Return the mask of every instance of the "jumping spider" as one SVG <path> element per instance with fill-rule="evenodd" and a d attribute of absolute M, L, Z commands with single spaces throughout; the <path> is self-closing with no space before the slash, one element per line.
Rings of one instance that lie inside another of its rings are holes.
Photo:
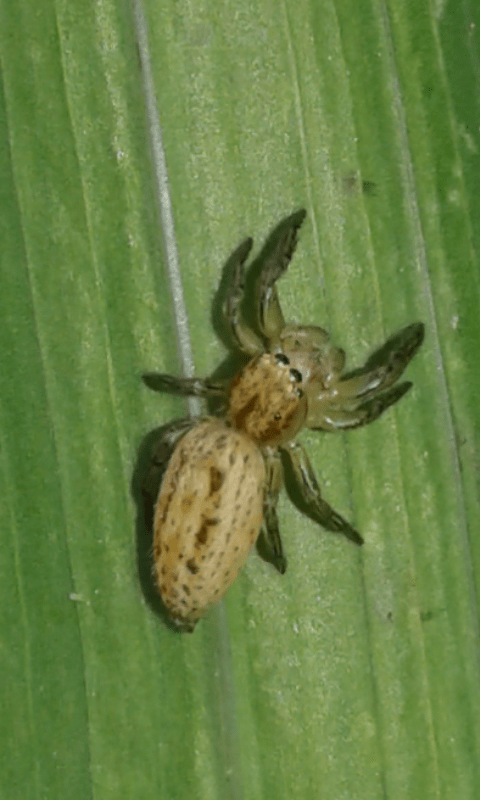
<path fill-rule="evenodd" d="M 297 233 L 307 213 L 302 209 L 289 217 L 277 228 L 278 238 L 262 265 L 255 284 L 255 321 L 249 325 L 242 313 L 245 265 L 253 243 L 248 237 L 231 257 L 232 277 L 223 305 L 223 316 L 238 349 L 250 359 L 232 380 L 178 378 L 168 375 L 149 374 L 143 377 L 148 386 L 158 391 L 220 399 L 225 403 L 221 415 L 183 419 L 167 426 L 156 445 L 144 489 L 154 505 L 154 555 L 156 580 L 163 602 L 180 629 L 191 631 L 205 612 L 223 596 L 243 566 L 259 534 L 263 535 L 275 567 L 282 575 L 287 570 L 279 530 L 276 507 L 283 480 L 283 460 L 288 463 L 298 495 L 309 514 L 325 528 L 337 532 L 359 545 L 364 544 L 361 535 L 321 497 L 320 489 L 305 450 L 295 437 L 303 427 L 332 431 L 359 427 L 372 422 L 406 393 L 412 383 L 396 383 L 424 340 L 423 323 L 410 324 L 389 340 L 361 369 L 344 376 L 345 352 L 331 344 L 327 333 L 320 327 L 285 324 L 275 283 L 287 269 L 297 243 Z"/>

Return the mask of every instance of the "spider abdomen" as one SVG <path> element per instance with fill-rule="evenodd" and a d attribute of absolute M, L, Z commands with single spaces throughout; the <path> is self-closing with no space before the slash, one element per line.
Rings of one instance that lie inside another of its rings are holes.
<path fill-rule="evenodd" d="M 215 419 L 202 420 L 180 439 L 171 458 L 161 485 L 155 508 L 154 525 L 154 554 L 156 578 L 163 602 L 176 622 L 186 630 L 191 630 L 208 608 L 220 600 L 236 578 L 257 538 L 262 523 L 265 476 L 264 460 L 258 447 L 244 434 Z"/>

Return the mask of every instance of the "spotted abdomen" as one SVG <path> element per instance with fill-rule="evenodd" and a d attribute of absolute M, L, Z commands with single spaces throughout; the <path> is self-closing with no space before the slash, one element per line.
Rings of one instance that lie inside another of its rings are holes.
<path fill-rule="evenodd" d="M 197 424 L 180 440 L 167 467 L 156 504 L 154 522 L 154 552 L 156 576 L 162 599 L 174 619 L 183 627 L 191 630 L 207 609 L 221 599 L 244 565 L 257 537 L 262 522 L 265 472 L 263 457 L 257 446 L 244 434 L 212 419 Z"/>

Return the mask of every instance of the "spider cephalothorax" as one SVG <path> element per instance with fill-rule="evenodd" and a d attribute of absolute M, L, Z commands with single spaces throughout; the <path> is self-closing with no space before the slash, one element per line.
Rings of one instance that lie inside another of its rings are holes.
<path fill-rule="evenodd" d="M 413 384 L 396 383 L 424 339 L 423 323 L 410 324 L 389 340 L 360 370 L 344 375 L 345 352 L 331 344 L 328 334 L 317 326 L 286 325 L 278 298 L 276 282 L 288 266 L 297 242 L 297 233 L 306 215 L 302 209 L 284 220 L 277 229 L 277 236 L 259 271 L 254 290 L 254 319 L 248 324 L 242 314 L 245 264 L 253 243 L 251 239 L 244 240 L 231 257 L 232 277 L 223 306 L 223 316 L 238 349 L 251 359 L 231 380 L 185 379 L 156 374 L 144 376 L 147 384 L 156 390 L 223 399 L 222 415 L 173 422 L 163 433 L 153 454 L 146 485 L 154 506 L 154 552 L 156 581 L 164 603 L 180 629 L 191 630 L 204 613 L 223 596 L 244 564 L 260 532 L 270 549 L 272 562 L 282 574 L 286 568 L 275 509 L 283 479 L 282 455 L 289 462 L 296 488 L 308 512 L 325 528 L 343 534 L 358 545 L 364 542 L 359 533 L 324 501 L 306 452 L 295 437 L 302 427 L 331 431 L 359 427 L 377 419 L 384 410 L 399 400 Z"/>
<path fill-rule="evenodd" d="M 298 370 L 289 366 L 289 360 L 282 354 L 265 354 L 252 358 L 248 365 L 233 379 L 229 388 L 227 421 L 250 437 L 260 446 L 269 446 L 280 445 L 292 439 L 304 425 L 307 409 L 307 401 L 301 385 L 303 377 Z"/>

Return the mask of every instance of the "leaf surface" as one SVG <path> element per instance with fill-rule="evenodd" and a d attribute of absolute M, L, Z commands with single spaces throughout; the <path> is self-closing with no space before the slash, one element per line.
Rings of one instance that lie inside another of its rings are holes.
<path fill-rule="evenodd" d="M 458 15 L 451 4 L 312 3 L 211 4 L 145 3 L 143 37 L 139 5 L 56 1 L 39 4 L 0 2 L 1 393 L 0 428 L 2 551 L 0 769 L 8 800 L 41 798 L 287 799 L 474 800 L 478 792 L 480 729 L 478 608 L 479 532 L 479 165 L 476 19 L 466 4 Z M 349 367 L 359 366 L 392 333 L 417 319 L 426 322 L 426 343 L 407 371 L 415 389 L 374 425 L 343 435 L 301 433 L 328 501 L 360 530 L 366 541 L 362 550 L 318 528 L 283 497 L 279 508 L 288 572 L 282 577 L 254 553 L 224 602 L 187 637 L 165 627 L 149 579 L 149 536 L 137 501 L 152 430 L 187 411 L 184 400 L 149 393 L 140 376 L 149 371 L 178 373 L 192 362 L 196 375 L 211 374 L 227 355 L 214 333 L 212 306 L 224 263 L 240 241 L 251 234 L 257 250 L 280 219 L 301 206 L 309 211 L 292 266 L 278 286 L 287 319 L 324 326 L 347 353 Z"/>

